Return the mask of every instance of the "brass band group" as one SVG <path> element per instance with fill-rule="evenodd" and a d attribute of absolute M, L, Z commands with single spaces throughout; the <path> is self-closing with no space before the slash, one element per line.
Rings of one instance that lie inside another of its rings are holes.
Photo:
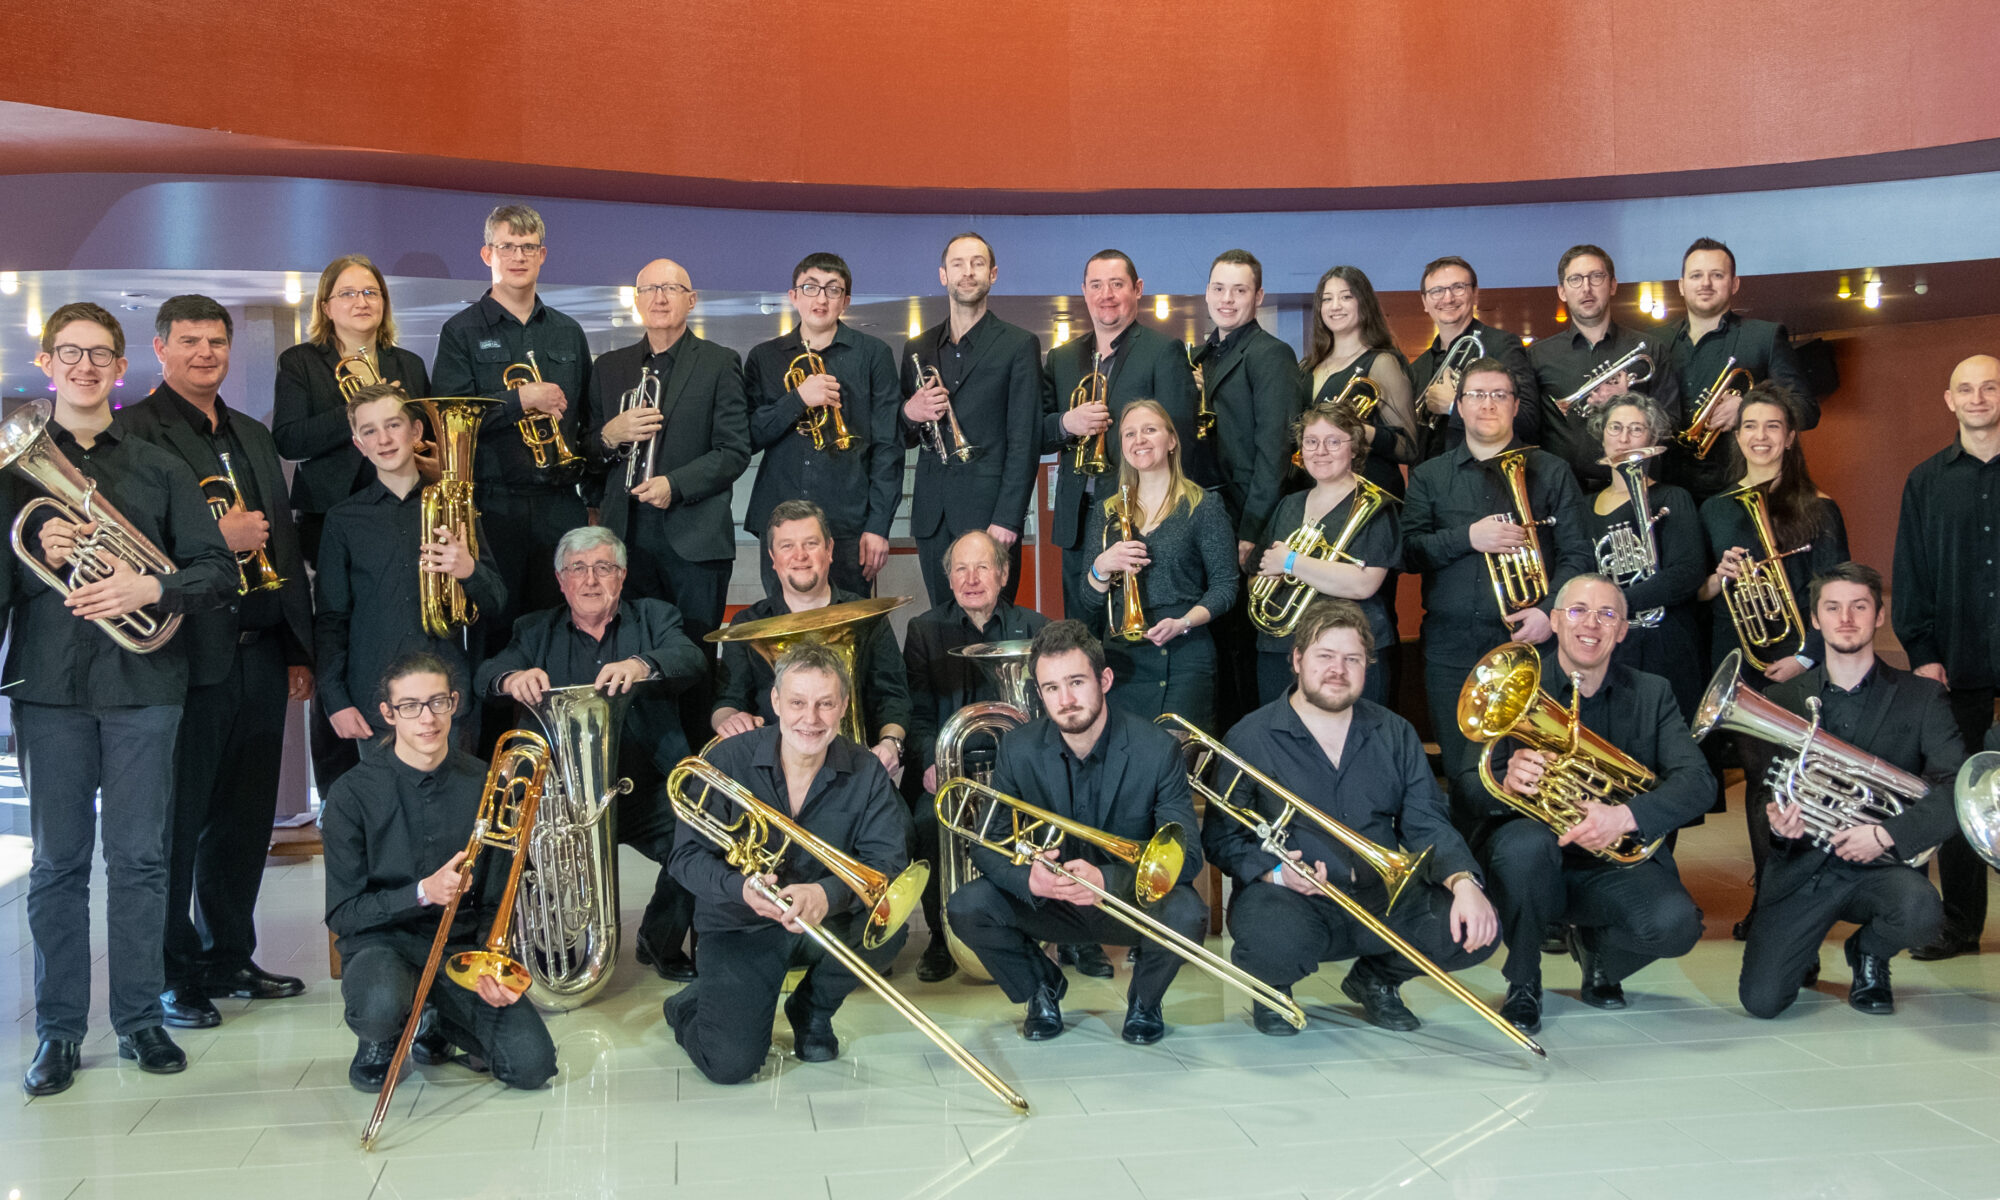
<path fill-rule="evenodd" d="M 47 1096 L 74 1082 L 90 1004 L 89 875 L 100 832 L 108 888 L 110 1013 L 119 1055 L 160 1074 L 188 1065 L 166 1028 L 219 1025 L 218 997 L 281 1001 L 305 984 L 257 965 L 254 917 L 288 707 L 309 700 L 327 899 L 356 1087 L 378 1096 L 370 1144 L 411 1061 L 540 1088 L 561 1069 L 544 1016 L 590 1003 L 629 945 L 666 982 L 662 1029 L 709 1080 L 745 1081 L 768 1059 L 780 1004 L 796 1058 L 837 1058 L 834 1014 L 865 986 L 1018 1112 L 1027 1101 L 889 980 L 916 913 L 930 936 L 913 973 L 928 988 L 996 984 L 1031 1042 L 1062 1036 L 1069 974 L 1127 979 L 1121 1036 L 1143 1046 L 1168 1034 L 1162 1001 L 1183 965 L 1220 979 L 1258 1033 L 1285 1037 L 1309 1024 L 1299 993 L 1328 962 L 1349 962 L 1337 990 L 1373 1026 L 1418 1029 L 1401 985 L 1423 975 L 1537 1055 L 1545 976 L 1597 1009 L 1623 1009 L 1626 980 L 1697 945 L 1705 923 L 1673 860 L 1678 831 L 1723 810 L 1722 771 L 1742 767 L 1756 900 L 1738 922 L 1743 1010 L 1772 1018 L 1819 978 L 1821 942 L 1843 922 L 1851 1006 L 1891 1013 L 1890 960 L 1977 952 L 2000 835 L 1994 486 L 2000 475 L 2000 359 L 1937 364 L 1957 436 L 1905 481 L 1893 565 L 1851 562 L 1839 504 L 1807 469 L 1820 404 L 1783 328 L 1731 311 L 1739 279 L 1729 247 L 1702 237 L 1681 263 L 1682 317 L 1642 332 L 1615 323 L 1612 254 L 1579 244 L 1554 264 L 1566 324 L 1534 344 L 1481 321 L 1475 267 L 1439 257 L 1416 280 L 1436 336 L 1411 359 L 1396 347 L 1369 277 L 1337 265 L 1317 285 L 1303 359 L 1258 323 L 1263 266 L 1237 249 L 1210 265 L 1207 338 L 1187 345 L 1140 322 L 1140 268 L 1116 249 L 1081 264 L 1088 331 L 1053 347 L 989 311 L 997 248 L 970 232 L 941 247 L 947 318 L 896 348 L 842 321 L 855 281 L 837 254 L 809 254 L 787 280 L 797 324 L 743 356 L 692 331 L 696 280 L 665 257 L 636 273 L 637 340 L 592 359 L 582 326 L 537 298 L 548 234 L 534 209 L 507 204 L 488 215 L 480 248 L 492 288 L 445 324 L 430 364 L 400 346 L 386 278 L 359 254 L 326 266 L 304 340 L 280 356 L 271 428 L 229 407 L 230 314 L 203 295 L 164 301 L 153 327 L 162 385 L 118 408 L 128 334 L 109 310 L 80 300 L 47 317 L 38 362 L 55 387 L 0 421 L 14 553 L 0 571 L 12 647 L 4 670 L 30 803 L 37 1038 L 25 1090 Z M 1061 620 L 1015 604 L 1029 514 L 1048 455 L 1056 461 L 1040 541 L 1061 548 Z M 928 600 L 899 641 L 887 617 L 911 598 L 875 595 L 913 453 L 910 526 Z M 763 598 L 724 619 L 738 534 L 731 493 L 761 451 L 741 530 L 760 542 Z M 620 844 L 659 864 L 637 926 L 620 929 Z M 1453 976 L 1503 949 L 1504 994 L 1481 997 Z M 1206 865 L 1226 886 L 1227 953 L 1211 950 Z M 1889 592 L 1909 671 L 1876 658 Z M 1398 627 L 1401 577 L 1420 577 L 1421 628 Z"/>

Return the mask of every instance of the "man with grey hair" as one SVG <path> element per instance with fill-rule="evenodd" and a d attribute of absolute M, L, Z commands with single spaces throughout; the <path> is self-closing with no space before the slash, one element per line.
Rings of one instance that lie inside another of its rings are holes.
<path fill-rule="evenodd" d="M 510 645 L 478 667 L 474 692 L 489 699 L 510 698 L 518 705 L 532 710 L 551 688 L 591 686 L 609 695 L 637 690 L 624 722 L 614 775 L 632 780 L 632 790 L 618 798 L 613 816 L 619 839 L 663 866 L 634 940 L 638 960 L 671 981 L 693 978 L 693 961 L 682 949 L 689 932 L 693 901 L 664 868 L 674 841 L 674 818 L 664 793 L 665 774 L 690 751 L 680 721 L 676 696 L 704 676 L 703 657 L 683 631 L 681 613 L 666 600 L 621 597 L 628 567 L 625 543 L 603 526 L 580 526 L 561 537 L 554 555 L 554 573 L 567 605 L 524 616 L 514 624 Z M 517 712 L 515 725 L 533 729 L 537 725 Z"/>

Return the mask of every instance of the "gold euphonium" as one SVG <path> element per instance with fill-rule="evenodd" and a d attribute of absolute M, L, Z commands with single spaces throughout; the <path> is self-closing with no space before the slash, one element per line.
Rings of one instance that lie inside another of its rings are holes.
<path fill-rule="evenodd" d="M 1783 647 L 1795 641 L 1801 649 L 1806 627 L 1784 568 L 1783 558 L 1811 550 L 1811 542 L 1784 552 L 1777 548 L 1761 485 L 1748 485 L 1723 494 L 1722 498 L 1738 500 L 1748 512 L 1759 547 L 1758 555 L 1744 561 L 1735 579 L 1724 579 L 1722 593 L 1747 661 L 1758 671 L 1766 670 L 1785 653 L 1774 654 L 1768 662 L 1757 651 Z"/>
<path fill-rule="evenodd" d="M 1072 447 L 1072 470 L 1080 474 L 1096 475 L 1104 473 L 1109 466 L 1106 450 L 1106 434 L 1101 431 L 1093 436 L 1079 437 Z M 1108 403 L 1108 380 L 1101 370 L 1102 354 L 1093 354 L 1092 370 L 1076 384 L 1069 397 L 1068 406 L 1071 410 L 1094 403 Z"/>
<path fill-rule="evenodd" d="M 1401 502 L 1381 488 L 1357 474 L 1353 478 L 1355 489 L 1347 520 L 1331 544 L 1326 541 L 1321 523 L 1306 521 L 1286 539 L 1285 548 L 1304 557 L 1363 566 L 1368 565 L 1346 552 L 1354 537 L 1382 507 Z M 1310 602 L 1319 594 L 1292 575 L 1256 576 L 1249 582 L 1248 614 L 1255 628 L 1273 637 L 1284 638 L 1292 633 Z"/>
<path fill-rule="evenodd" d="M 1735 366 L 1737 359 L 1729 357 L 1718 377 L 1703 394 L 1686 428 L 1676 435 L 1676 439 L 1697 459 L 1705 458 L 1723 431 L 1714 427 L 1716 410 L 1726 394 L 1746 392 L 1756 382 L 1749 369 Z"/>
<path fill-rule="evenodd" d="M 834 432 L 831 442 L 833 449 L 843 451 L 852 448 L 854 438 L 845 424 L 840 402 L 836 401 L 808 411 L 796 426 L 797 432 L 810 438 L 815 450 L 824 451 L 828 448 L 827 427 L 830 421 Z M 822 357 L 808 346 L 804 346 L 801 353 L 791 360 L 782 382 L 787 392 L 796 391 L 809 377 L 828 373 Z"/>
<path fill-rule="evenodd" d="M 418 401 L 427 415 L 441 471 L 441 479 L 424 487 L 421 494 L 421 540 L 432 541 L 439 526 L 464 533 L 467 552 L 477 560 L 479 513 L 474 504 L 473 458 L 483 410 L 496 402 L 486 397 L 435 397 Z M 442 638 L 478 619 L 478 611 L 465 594 L 462 583 L 448 574 L 426 570 L 419 566 L 420 610 L 424 630 L 429 636 Z"/>
<path fill-rule="evenodd" d="M 180 568 L 99 492 L 97 482 L 84 476 L 63 454 L 46 431 L 53 411 L 48 400 L 35 397 L 0 423 L 0 468 L 10 468 L 48 493 L 24 503 L 11 526 L 11 543 L 17 558 L 48 586 L 64 596 L 76 588 L 108 579 L 114 571 L 112 559 L 141 575 L 168 575 Z M 182 622 L 181 614 L 163 614 L 147 605 L 125 614 L 93 621 L 119 646 L 138 655 L 154 652 L 171 640 Z M 31 550 L 24 541 L 24 527 L 32 515 L 46 506 L 55 518 L 75 525 L 96 524 L 94 531 L 75 538 L 66 573 L 60 575 L 43 560 L 38 547 Z"/>
<path fill-rule="evenodd" d="M 212 513 L 218 521 L 233 511 L 240 511 L 245 507 L 240 486 L 234 472 L 230 454 L 224 450 L 217 454 L 224 473 L 200 479 L 199 485 Z M 238 594 L 267 591 L 282 587 L 287 580 L 278 574 L 263 546 L 234 555 L 239 577 Z M 208 494 L 213 487 L 218 494 Z"/>
<path fill-rule="evenodd" d="M 1134 568 L 1114 576 L 1112 587 L 1118 594 L 1115 598 L 1117 619 L 1111 630 L 1112 636 L 1125 641 L 1135 642 L 1143 640 L 1150 625 L 1144 610 L 1139 585 L 1140 569 Z M 1112 545 L 1111 536 L 1114 520 L 1121 541 L 1135 540 L 1137 536 L 1133 513 L 1137 489 L 1131 485 L 1121 483 L 1118 495 L 1107 503 L 1109 520 L 1105 521 L 1101 550 Z"/>
<path fill-rule="evenodd" d="M 524 445 L 528 448 L 537 469 L 569 468 L 583 461 L 567 444 L 557 417 L 546 413 L 528 413 L 516 423 Z M 510 390 L 517 390 L 529 383 L 543 383 L 533 349 L 526 352 L 527 363 L 509 365 L 502 373 L 503 386 Z"/>
<path fill-rule="evenodd" d="M 1548 593 L 1549 580 L 1537 530 L 1538 525 L 1553 524 L 1554 517 L 1538 520 L 1533 514 L 1527 489 L 1526 472 L 1527 457 L 1537 447 L 1521 446 L 1502 452 L 1487 464 L 1498 473 L 1509 494 L 1512 511 L 1501 515 L 1502 519 L 1521 526 L 1526 538 L 1524 545 L 1508 550 L 1484 554 L 1493 591 L 1503 617 L 1540 603 Z"/>
<path fill-rule="evenodd" d="M 1457 707 L 1457 723 L 1466 739 L 1483 744 L 1478 763 L 1479 778 L 1489 793 L 1504 804 L 1549 826 L 1560 835 L 1583 819 L 1586 800 L 1614 806 L 1653 787 L 1655 773 L 1580 723 L 1581 693 L 1572 677 L 1577 709 L 1566 709 L 1541 689 L 1541 660 L 1533 646 L 1510 642 L 1490 651 L 1475 665 L 1462 688 Z M 1536 796 L 1523 798 L 1506 789 L 1492 771 L 1492 755 L 1500 739 L 1508 737 L 1548 757 Z M 1596 855 L 1618 865 L 1631 865 L 1649 859 L 1665 838 L 1644 844 L 1628 833 Z"/>

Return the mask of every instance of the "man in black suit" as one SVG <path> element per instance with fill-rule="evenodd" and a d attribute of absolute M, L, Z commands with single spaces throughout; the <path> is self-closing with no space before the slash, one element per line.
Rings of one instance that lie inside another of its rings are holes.
<path fill-rule="evenodd" d="M 219 518 L 222 534 L 254 586 L 259 574 L 246 560 L 260 550 L 282 581 L 279 586 L 232 596 L 226 605 L 193 615 L 184 631 L 190 671 L 187 709 L 177 742 L 162 1006 L 168 1025 L 201 1029 L 221 1022 L 212 996 L 272 999 L 300 995 L 303 981 L 265 971 L 251 960 L 257 942 L 253 916 L 276 806 L 287 708 L 312 696 L 312 618 L 306 575 L 274 440 L 264 425 L 223 403 L 218 393 L 227 376 L 233 324 L 227 310 L 207 296 L 183 295 L 166 300 L 157 311 L 154 347 L 164 380 L 148 397 L 119 411 L 121 428 L 174 454 L 198 480 L 222 475 L 236 484 L 242 500 Z M 215 482 L 204 491 L 223 498 L 229 489 Z"/>
<path fill-rule="evenodd" d="M 607 471 L 599 521 L 626 542 L 629 555 L 628 583 L 635 595 L 664 599 L 680 610 L 689 638 L 696 643 L 721 624 L 735 551 L 731 490 L 750 460 L 747 405 L 738 353 L 688 330 L 688 318 L 699 298 L 685 269 L 669 259 L 649 262 L 638 274 L 635 298 L 646 330 L 639 342 L 604 353 L 595 364 L 588 393 L 593 427 L 601 432 L 587 447 Z M 682 725 L 692 746 L 707 742 L 712 686 L 706 677 L 681 694 Z M 621 399 L 649 373 L 658 380 L 659 405 L 620 413 Z M 651 460 L 652 476 L 627 488 L 627 454 Z"/>
<path fill-rule="evenodd" d="M 1852 978 L 1848 1004 L 1864 1014 L 1886 1015 L 1894 1011 L 1889 962 L 1896 953 L 1933 941 L 1943 921 L 1943 903 L 1921 869 L 1904 865 L 1958 831 L 1952 786 L 1965 752 L 1943 688 L 1935 682 L 1892 667 L 1875 658 L 1874 639 L 1884 620 L 1881 574 L 1866 565 L 1847 562 L 1812 580 L 1809 591 L 1811 619 L 1826 640 L 1826 661 L 1770 689 L 1766 698 L 1803 717 L 1815 699 L 1822 731 L 1921 779 L 1929 788 L 1921 797 L 1902 796 L 1903 812 L 1878 824 L 1860 822 L 1823 839 L 1810 835 L 1799 806 L 1781 802 L 1765 780 L 1773 758 L 1794 758 L 1797 748 L 1744 739 L 1753 802 L 1766 802 L 1774 845 L 1760 875 L 1739 982 L 1739 1000 L 1751 1015 L 1769 1019 L 1790 1008 L 1799 990 L 1817 979 L 1821 942 L 1838 921 L 1860 926 L 1844 943 Z"/>
<path fill-rule="evenodd" d="M 1130 257 L 1120 250 L 1101 251 L 1086 263 L 1082 297 L 1091 319 L 1091 333 L 1051 349 L 1047 363 L 1049 410 L 1043 419 L 1041 451 L 1058 454 L 1058 477 L 1053 498 L 1053 542 L 1062 549 L 1064 614 L 1078 617 L 1087 612 L 1083 577 L 1100 548 L 1083 546 L 1084 520 L 1090 503 L 1114 490 L 1122 457 L 1115 423 L 1128 402 L 1146 397 L 1158 401 L 1175 423 L 1185 476 L 1204 488 L 1221 482 L 1213 451 L 1195 437 L 1195 384 L 1183 344 L 1136 321 L 1144 286 Z M 1075 448 L 1080 442 L 1092 442 L 1102 433 L 1107 470 L 1101 475 L 1077 472 Z M 1072 393 L 1095 371 L 1106 377 L 1103 401 L 1070 408 Z"/>
<path fill-rule="evenodd" d="M 1206 932 L 1207 906 L 1190 885 L 1201 868 L 1201 851 L 1192 838 L 1196 826 L 1180 742 L 1171 734 L 1106 703 L 1112 680 L 1101 646 L 1080 621 L 1064 620 L 1046 626 L 1034 638 L 1030 661 L 1041 701 L 1048 714 L 1003 736 L 991 786 L 1001 792 L 1115 836 L 1144 843 L 1170 821 L 1189 833 L 1185 859 L 1174 887 L 1149 908 L 1149 914 L 1183 937 L 1199 942 Z M 1150 938 L 1107 914 L 1087 887 L 1031 863 L 1018 865 L 990 849 L 974 847 L 971 856 L 982 875 L 957 889 L 947 902 L 950 925 L 1012 1002 L 1027 1004 L 1022 1033 L 1030 1042 L 1055 1038 L 1065 1030 L 1059 1004 L 1067 979 L 1041 949 L 1041 941 L 1137 946 Z M 1121 1037 L 1134 1044 L 1153 1044 L 1166 1034 L 1160 1001 L 1182 963 L 1180 957 L 1155 944 L 1134 969 Z M 1042 858 L 1128 902 L 1134 900 L 1135 869 L 1096 847 L 1069 840 Z"/>
<path fill-rule="evenodd" d="M 910 524 L 931 604 L 944 605 L 953 593 L 945 562 L 947 548 L 965 533 L 982 529 L 1007 549 L 1005 600 L 1011 604 L 1017 594 L 1022 554 L 1021 535 L 1033 495 L 1040 455 L 1040 423 L 1045 406 L 1039 337 L 988 312 L 987 298 L 997 276 L 997 259 L 991 246 L 977 233 L 964 233 L 947 242 L 938 273 L 949 300 L 948 319 L 906 341 L 898 363 L 905 400 L 901 415 L 907 441 L 918 448 Z M 954 456 L 941 460 L 923 425 L 936 420 Z M 945 414 L 947 406 L 974 453 L 961 462 Z M 919 376 L 919 367 L 936 369 L 940 383 L 927 386 Z"/>
<path fill-rule="evenodd" d="M 1465 258 L 1450 254 L 1427 263 L 1420 278 L 1420 296 L 1425 311 L 1433 320 L 1437 335 L 1425 351 L 1410 362 L 1408 372 L 1418 409 L 1420 461 L 1431 458 L 1464 443 L 1464 424 L 1456 403 L 1462 384 L 1461 372 L 1442 369 L 1453 347 L 1465 339 L 1477 337 L 1479 348 L 1471 357 L 1497 359 L 1512 380 L 1514 394 L 1522 400 L 1513 417 L 1513 432 L 1520 442 L 1536 444 L 1540 430 L 1536 376 L 1519 335 L 1486 324 L 1477 317 L 1478 287 L 1476 272 Z"/>

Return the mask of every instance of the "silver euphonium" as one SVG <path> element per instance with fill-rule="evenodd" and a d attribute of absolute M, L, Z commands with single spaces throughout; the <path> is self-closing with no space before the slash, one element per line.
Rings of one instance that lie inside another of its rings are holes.
<path fill-rule="evenodd" d="M 1666 506 L 1653 513 L 1649 505 L 1647 468 L 1651 460 L 1664 452 L 1664 446 L 1650 446 L 1598 460 L 1623 477 L 1631 502 L 1631 522 L 1615 526 L 1598 540 L 1594 549 L 1598 570 L 1623 588 L 1654 578 L 1659 566 L 1658 548 L 1653 526 L 1671 511 Z M 1664 616 L 1663 606 L 1631 614 L 1629 625 L 1635 628 L 1657 628 Z"/>
<path fill-rule="evenodd" d="M 1811 716 L 1804 719 L 1744 684 L 1741 678 L 1742 651 L 1732 649 L 1721 662 L 1698 707 L 1692 731 L 1697 742 L 1719 729 L 1745 734 L 1791 752 L 1773 760 L 1765 779 L 1777 804 L 1799 809 L 1810 842 L 1824 850 L 1838 832 L 1862 824 L 1879 824 L 1898 815 L 1930 791 L 1924 780 L 1821 730 L 1819 697 L 1807 698 Z M 1934 846 L 1898 860 L 1912 867 L 1923 867 L 1935 851 Z"/>
<path fill-rule="evenodd" d="M 565 1011 L 588 1003 L 609 980 L 616 959 L 619 936 L 616 832 L 612 801 L 633 788 L 630 779 L 613 778 L 624 717 L 633 695 L 629 692 L 608 695 L 587 684 L 548 689 L 530 709 L 545 731 L 553 759 L 527 849 L 528 861 L 517 890 L 514 930 L 515 957 L 528 968 L 532 981 L 528 998 L 545 1011 Z"/>
<path fill-rule="evenodd" d="M 653 479 L 659 437 L 657 432 L 654 437 L 626 446 L 625 486 L 628 494 L 638 485 Z M 643 371 L 635 387 L 621 394 L 620 414 L 642 408 L 648 408 L 658 411 L 661 403 L 660 377 L 649 368 Z"/>
<path fill-rule="evenodd" d="M 1029 671 L 1029 641 L 1024 639 L 954 647 L 951 654 L 967 659 L 982 669 L 1000 700 L 973 703 L 958 710 L 943 726 L 936 744 L 935 764 L 940 788 L 948 780 L 967 775 L 966 750 L 975 739 L 986 738 L 997 748 L 999 737 L 1039 715 L 1040 707 Z M 947 902 L 957 888 L 979 876 L 966 841 L 941 824 L 937 877 L 941 900 Z M 974 980 L 987 981 L 991 978 L 975 954 L 952 933 L 947 920 L 944 930 L 948 949 L 963 973 Z M 980 783 L 990 783 L 992 771 L 990 765 L 973 776 Z"/>

